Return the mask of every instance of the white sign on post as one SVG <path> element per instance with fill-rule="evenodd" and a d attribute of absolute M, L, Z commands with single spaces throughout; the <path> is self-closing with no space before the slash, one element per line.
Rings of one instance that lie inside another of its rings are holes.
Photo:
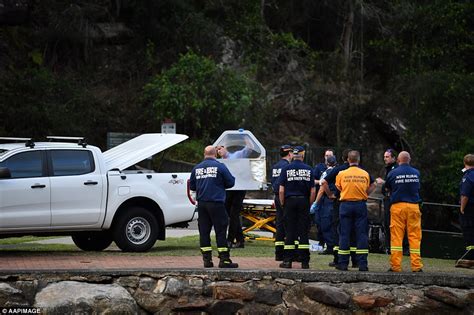
<path fill-rule="evenodd" d="M 170 134 L 176 134 L 176 123 L 172 122 L 164 122 L 166 123 L 162 123 L 161 128 L 161 133 Z"/>

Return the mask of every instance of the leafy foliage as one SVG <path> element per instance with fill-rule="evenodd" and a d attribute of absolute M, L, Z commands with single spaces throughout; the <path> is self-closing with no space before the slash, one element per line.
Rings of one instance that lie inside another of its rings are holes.
<path fill-rule="evenodd" d="M 460 180 L 462 175 L 461 170 L 464 166 L 463 163 L 463 159 L 467 152 L 471 152 L 474 147 L 474 138 L 467 139 L 457 147 L 457 149 L 443 153 L 440 160 L 440 164 L 436 168 L 433 173 L 433 178 L 432 180 L 434 193 L 445 198 L 443 201 L 457 204 L 459 200 L 459 188 Z"/>
<path fill-rule="evenodd" d="M 200 162 L 203 158 L 203 151 L 205 146 L 209 145 L 209 143 L 206 143 L 201 140 L 197 139 L 188 139 L 188 140 L 178 144 L 169 149 L 170 152 L 166 154 L 169 157 L 176 160 L 189 162 L 190 163 L 196 163 Z"/>
<path fill-rule="evenodd" d="M 374 63 L 368 66 L 379 73 L 377 86 L 386 93 L 383 102 L 396 105 L 396 116 L 403 117 L 407 125 L 405 134 L 414 154 L 416 164 L 421 168 L 424 175 L 423 189 L 425 199 L 441 202 L 457 202 L 457 187 L 462 156 L 472 150 L 474 111 L 472 104 L 474 97 L 474 74 L 471 60 L 474 53 L 474 38 L 473 25 L 474 4 L 463 1 L 438 1 L 414 3 L 410 1 L 397 1 L 387 8 L 386 34 L 380 34 L 369 40 L 369 50 L 376 58 Z"/>
<path fill-rule="evenodd" d="M 17 136 L 25 136 L 41 138 L 47 135 L 69 135 L 86 136 L 94 141 L 101 128 L 97 126 L 99 121 L 104 121 L 104 113 L 100 111 L 100 107 L 88 92 L 78 89 L 72 81 L 57 78 L 56 76 L 45 68 L 29 68 L 22 71 L 16 72 L 14 76 L 1 80 L 0 99 L 7 101 L 0 103 L 0 110 L 3 114 L 0 118 L 0 123 L 6 133 Z"/>
<path fill-rule="evenodd" d="M 191 51 L 181 57 L 178 62 L 162 73 L 156 76 L 153 81 L 146 85 L 144 91 L 145 99 L 154 106 L 159 120 L 170 118 L 177 122 L 181 132 L 188 134 L 194 137 L 207 137 L 218 135 L 221 130 L 238 128 L 244 122 L 245 113 L 252 103 L 256 95 L 256 88 L 252 81 L 243 75 L 225 67 L 220 67 L 212 60 Z"/>
<path fill-rule="evenodd" d="M 164 117 L 177 121 L 179 131 L 201 140 L 188 144 L 174 153 L 184 158 L 200 160 L 203 146 L 225 129 L 243 127 L 250 129 L 268 145 L 291 139 L 321 145 L 362 147 L 375 158 L 385 146 L 412 150 L 415 165 L 423 171 L 424 198 L 434 201 L 455 201 L 460 156 L 472 150 L 473 128 L 474 3 L 465 0 L 397 1 L 375 0 L 292 1 L 274 0 L 229 0 L 91 1 L 44 0 L 31 2 L 28 21 L 24 24 L 0 29 L 0 132 L 4 135 L 42 136 L 49 133 L 80 134 L 104 143 L 106 131 L 143 132 L 156 131 Z M 108 24 L 122 23 L 132 36 L 101 42 L 99 23 Z M 232 68 L 220 64 L 226 48 L 225 43 L 232 43 Z M 402 126 L 395 132 L 389 130 L 393 125 Z M 369 164 L 382 163 L 373 157 Z"/>

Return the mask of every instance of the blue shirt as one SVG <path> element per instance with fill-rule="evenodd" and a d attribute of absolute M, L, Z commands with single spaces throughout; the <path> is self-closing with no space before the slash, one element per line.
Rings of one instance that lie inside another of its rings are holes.
<path fill-rule="evenodd" d="M 233 187 L 235 183 L 235 179 L 225 165 L 212 158 L 207 158 L 194 167 L 191 173 L 190 182 L 190 190 L 196 191 L 197 197 L 197 201 L 220 202 L 225 202 L 226 193 L 225 189 Z"/>
<path fill-rule="evenodd" d="M 293 196 L 304 196 L 309 198 L 311 190 L 314 186 L 314 176 L 313 169 L 309 166 L 299 160 L 294 160 L 293 162 L 281 169 L 281 174 L 279 180 L 280 185 L 285 187 L 285 198 Z"/>
<path fill-rule="evenodd" d="M 318 163 L 314 168 L 314 176 L 316 180 L 319 180 L 324 171 L 328 170 L 327 169 L 327 167 L 325 163 Z"/>
<path fill-rule="evenodd" d="M 321 176 L 321 178 L 322 178 L 326 179 L 328 175 L 332 172 L 333 172 L 336 167 L 332 167 L 325 170 Z M 335 194 L 339 192 L 335 184 L 335 180 L 334 182 L 328 183 L 329 189 Z"/>
<path fill-rule="evenodd" d="M 228 159 L 237 159 L 248 158 L 252 152 L 252 149 L 247 147 L 244 147 L 243 149 L 233 152 L 227 152 L 227 155 L 223 158 Z"/>
<path fill-rule="evenodd" d="M 272 188 L 275 194 L 278 194 L 279 192 L 279 182 L 278 180 L 281 173 L 281 169 L 286 166 L 289 165 L 289 161 L 286 159 L 282 159 L 272 166 L 272 171 L 271 180 Z"/>
<path fill-rule="evenodd" d="M 419 193 L 420 187 L 420 181 L 421 179 L 419 171 L 408 164 L 401 164 L 396 168 L 389 172 L 385 185 L 388 190 L 391 191 L 390 200 L 392 204 L 395 203 L 400 202 L 417 203 L 421 201 Z"/>
<path fill-rule="evenodd" d="M 346 163 L 337 166 L 332 169 L 330 173 L 323 179 L 327 182 L 330 189 L 335 195 L 339 199 L 340 191 L 336 188 L 335 184 L 337 175 L 342 171 L 348 169 L 350 165 L 346 161 Z"/>
<path fill-rule="evenodd" d="M 474 168 L 465 171 L 462 178 L 460 186 L 460 195 L 468 197 L 468 205 L 474 205 Z"/>
<path fill-rule="evenodd" d="M 385 180 L 386 182 L 389 172 L 398 167 L 398 165 L 397 163 L 393 163 L 386 166 L 385 167 L 386 172 L 385 176 Z M 388 194 L 387 193 L 387 189 L 386 191 L 385 183 L 383 183 L 381 189 L 382 194 L 387 197 L 390 195 Z"/>

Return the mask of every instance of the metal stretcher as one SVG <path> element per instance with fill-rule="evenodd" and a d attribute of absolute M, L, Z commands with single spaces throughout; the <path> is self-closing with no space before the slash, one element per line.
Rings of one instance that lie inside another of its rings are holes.
<path fill-rule="evenodd" d="M 246 239 L 261 240 L 274 241 L 274 237 L 268 237 L 251 234 L 250 232 L 257 229 L 264 230 L 272 233 L 276 232 L 275 224 L 276 216 L 276 211 L 273 200 L 261 199 L 244 199 L 243 203 L 243 207 L 241 212 L 241 216 L 254 223 L 252 226 L 246 228 L 243 232 Z"/>

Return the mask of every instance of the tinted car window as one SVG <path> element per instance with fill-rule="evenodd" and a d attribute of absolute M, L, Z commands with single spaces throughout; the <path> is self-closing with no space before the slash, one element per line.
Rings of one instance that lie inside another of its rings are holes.
<path fill-rule="evenodd" d="M 93 172 L 95 168 L 92 153 L 86 150 L 51 150 L 50 153 L 51 157 L 52 169 L 52 175 L 55 176 L 78 175 L 85 174 Z"/>
<path fill-rule="evenodd" d="M 42 151 L 32 151 L 30 152 L 25 152 L 17 154 L 0 163 L 0 167 L 7 167 L 10 171 L 12 178 L 18 178 L 39 177 L 43 176 L 43 166 Z"/>

